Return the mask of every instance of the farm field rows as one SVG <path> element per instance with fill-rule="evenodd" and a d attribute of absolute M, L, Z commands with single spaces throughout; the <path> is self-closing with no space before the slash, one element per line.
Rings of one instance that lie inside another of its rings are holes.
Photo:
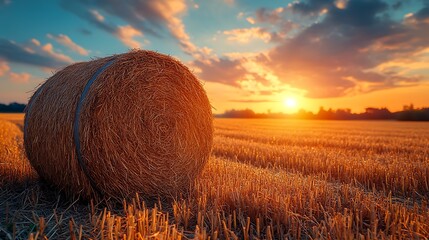
<path fill-rule="evenodd" d="M 0 239 L 89 239 L 283 239 L 428 239 L 429 232 L 429 124 L 387 121 L 343 121 L 215 119 L 215 135 L 212 155 L 203 173 L 196 181 L 194 191 L 173 203 L 143 201 L 144 196 L 138 196 L 132 201 L 116 204 L 108 201 L 97 203 L 66 199 L 41 182 L 23 155 L 22 115 L 0 115 Z"/>

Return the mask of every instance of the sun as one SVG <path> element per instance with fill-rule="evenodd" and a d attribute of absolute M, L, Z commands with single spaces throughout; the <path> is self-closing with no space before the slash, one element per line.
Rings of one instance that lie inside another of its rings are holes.
<path fill-rule="evenodd" d="M 287 97 L 289 98 L 285 98 L 283 102 L 284 103 L 286 107 L 291 108 L 296 108 L 298 104 L 298 103 L 295 98 Z"/>
<path fill-rule="evenodd" d="M 286 107 L 290 109 L 296 109 L 298 104 L 296 99 L 291 97 L 286 97 L 288 98 L 285 98 L 283 102 Z"/>

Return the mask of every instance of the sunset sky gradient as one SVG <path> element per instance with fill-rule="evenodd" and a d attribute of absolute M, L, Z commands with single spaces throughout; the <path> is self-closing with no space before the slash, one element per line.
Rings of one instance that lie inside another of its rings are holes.
<path fill-rule="evenodd" d="M 293 112 L 301 108 L 315 112 L 322 106 L 326 108 L 350 108 L 355 112 L 360 112 L 367 107 L 387 107 L 393 111 L 400 110 L 404 104 L 412 103 L 417 107 L 429 107 L 429 0 L 314 0 L 292 1 L 254 1 L 222 0 L 213 1 L 181 0 L 140 1 L 136 0 L 119 1 L 111 0 L 50 0 L 44 1 L 0 0 L 0 102 L 7 103 L 15 101 L 25 103 L 36 87 L 56 71 L 71 63 L 128 51 L 133 48 L 153 50 L 176 57 L 185 63 L 202 81 L 216 113 L 231 109 L 251 108 L 257 112 Z M 294 108 L 284 103 L 291 99 L 297 103 Z"/>

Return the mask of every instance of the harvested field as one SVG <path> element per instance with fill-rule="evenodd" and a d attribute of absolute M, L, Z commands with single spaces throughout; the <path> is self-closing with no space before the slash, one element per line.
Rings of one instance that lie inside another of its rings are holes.
<path fill-rule="evenodd" d="M 319 121 L 215 119 L 214 148 L 210 159 L 202 175 L 197 179 L 195 191 L 171 204 L 160 202 L 144 203 L 141 196 L 119 206 L 108 201 L 98 203 L 67 199 L 34 177 L 34 172 L 23 167 L 17 182 L 3 183 L 0 189 L 0 239 L 7 239 L 90 239 L 280 239 L 285 238 L 300 239 L 426 239 L 429 235 L 429 211 L 427 205 L 429 197 L 429 126 L 425 123 L 416 123 L 377 121 Z M 3 135 L 1 141 L 8 151 L 16 151 L 16 156 L 22 148 L 16 148 L 9 135 Z M 1 176 L 16 176 L 17 172 L 0 169 Z M 11 135 L 22 145 L 22 133 L 16 133 Z M 2 125 L 1 133 L 15 125 Z M 11 157 L 8 161 L 21 161 Z"/>

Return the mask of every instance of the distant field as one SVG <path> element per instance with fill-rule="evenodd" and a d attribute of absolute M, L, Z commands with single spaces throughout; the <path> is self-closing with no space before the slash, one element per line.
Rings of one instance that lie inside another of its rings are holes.
<path fill-rule="evenodd" d="M 108 204 L 93 205 L 85 203 L 60 200 L 53 191 L 40 184 L 20 153 L 22 149 L 22 133 L 17 132 L 15 128 L 1 119 L 9 120 L 22 127 L 22 115 L 0 115 L 0 132 L 4 132 L 0 141 L 3 145 L 0 151 L 0 173 L 11 179 L 19 179 L 12 184 L 4 183 L 0 188 L 0 239 L 16 238 L 83 239 L 91 238 L 98 239 L 185 239 L 189 238 L 208 239 L 299 239 L 380 239 L 384 238 L 405 239 L 428 239 L 429 232 L 429 123 L 385 121 L 333 121 L 216 119 L 214 145 L 212 156 L 202 175 L 196 182 L 196 189 L 192 194 L 170 205 L 159 202 L 156 207 L 144 205 L 138 200 L 120 207 Z M 21 171 L 5 169 L 11 161 L 19 162 Z M 15 129 L 6 135 L 6 128 Z"/>
<path fill-rule="evenodd" d="M 16 121 L 23 121 L 24 115 L 23 113 L 0 113 L 0 119 Z"/>
<path fill-rule="evenodd" d="M 21 127 L 23 127 L 23 123 L 24 115 L 23 113 L 0 113 L 0 120 L 4 120 L 12 122 L 20 126 Z"/>

